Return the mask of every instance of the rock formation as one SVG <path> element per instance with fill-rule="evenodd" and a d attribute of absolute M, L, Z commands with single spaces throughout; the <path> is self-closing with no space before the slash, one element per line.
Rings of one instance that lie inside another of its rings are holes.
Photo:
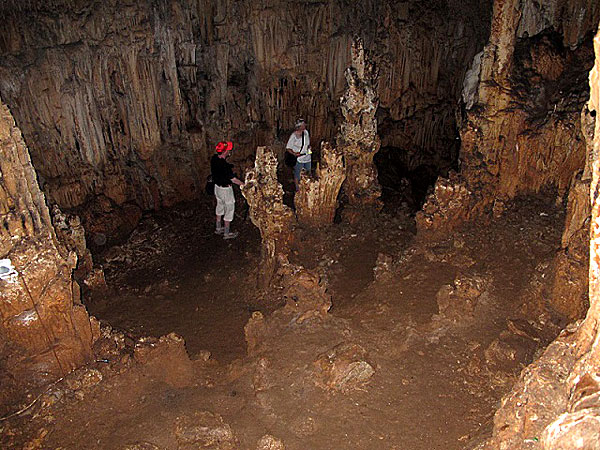
<path fill-rule="evenodd" d="M 555 31 L 547 31 L 531 37 L 523 30 L 523 22 L 531 20 L 533 8 L 542 8 L 539 20 L 565 2 L 553 2 L 553 7 L 546 10 L 530 1 L 524 12 L 513 1 L 495 2 L 490 40 L 483 51 L 477 101 L 467 113 L 461 128 L 460 177 L 449 178 L 453 193 L 436 189 L 417 219 L 419 235 L 435 237 L 454 229 L 466 220 L 483 217 L 487 214 L 501 214 L 507 201 L 519 195 L 538 192 L 549 187 L 556 189 L 559 198 L 566 197 L 575 173 L 583 170 L 586 156 L 585 142 L 580 123 L 580 114 L 588 95 L 586 76 L 593 63 L 591 47 L 584 38 L 590 29 L 579 29 L 575 35 L 562 35 Z M 597 23 L 600 13 L 597 7 L 588 2 L 588 6 L 580 9 L 582 23 Z M 562 17 L 552 16 L 554 29 L 568 34 L 563 25 L 572 20 L 577 13 L 569 8 L 569 13 Z M 448 180 L 440 180 L 440 186 L 448 185 Z M 532 21 L 525 28 L 533 29 Z M 517 30 L 524 32 L 521 39 Z"/>
<path fill-rule="evenodd" d="M 591 238 L 589 284 L 589 296 L 590 306 L 585 320 L 571 325 L 550 345 L 539 359 L 524 370 L 519 381 L 511 393 L 505 397 L 495 418 L 494 435 L 483 448 L 490 449 L 512 449 L 531 448 L 528 443 L 539 439 L 542 449 L 596 448 L 598 444 L 598 424 L 600 420 L 600 381 L 597 376 L 600 371 L 600 340 L 599 336 L 600 306 L 600 251 L 598 244 L 600 237 L 600 199 L 597 194 L 600 181 L 600 120 L 596 119 L 593 145 L 592 176 L 590 191 L 592 204 L 591 213 Z M 600 108 L 600 32 L 595 37 L 596 64 L 590 75 L 591 92 L 589 110 L 598 112 Z"/>
<path fill-rule="evenodd" d="M 324 141 L 321 150 L 321 157 L 315 172 L 315 177 L 307 176 L 301 178 L 299 190 L 296 194 L 294 200 L 298 222 L 303 225 L 311 227 L 320 227 L 332 224 L 338 204 L 338 194 L 346 176 L 343 156 L 341 152 Z"/>
<path fill-rule="evenodd" d="M 52 222 L 59 241 L 65 246 L 68 251 L 73 251 L 77 256 L 77 266 L 74 274 L 76 281 L 83 281 L 93 269 L 93 261 L 91 253 L 87 246 L 85 234 L 85 231 L 78 216 L 69 214 L 64 214 L 56 204 L 51 209 Z"/>
<path fill-rule="evenodd" d="M 377 121 L 375 117 L 379 102 L 376 92 L 376 80 L 377 76 L 374 65 L 366 59 L 362 39 L 356 39 L 352 46 L 352 64 L 346 71 L 347 90 L 341 100 L 341 105 L 343 120 L 337 140 L 337 146 L 344 155 L 346 166 L 346 178 L 344 184 L 344 193 L 348 199 L 348 203 L 352 208 L 380 207 L 379 199 L 381 191 L 377 178 L 377 171 L 373 159 L 380 147 L 380 141 L 377 131 Z"/>
<path fill-rule="evenodd" d="M 282 258 L 286 261 L 296 220 L 292 210 L 283 203 L 283 189 L 277 178 L 277 168 L 278 162 L 271 149 L 267 147 L 259 147 L 256 152 L 256 156 L 254 169 L 246 174 L 245 185 L 242 192 L 248 203 L 250 210 L 250 217 L 255 226 L 260 230 L 262 243 L 261 262 L 259 269 L 259 288 L 267 288 Z"/>
<path fill-rule="evenodd" d="M 4 32 L 0 42 L 0 92 L 12 111 L 30 149 L 44 193 L 66 213 L 76 208 L 89 237 L 101 245 L 131 231 L 143 212 L 194 198 L 201 192 L 214 143 L 226 136 L 235 141 L 239 162 L 253 158 L 256 147 L 286 137 L 298 115 L 308 119 L 315 142 L 334 139 L 340 121 L 338 106 L 345 87 L 344 71 L 350 64 L 352 35 L 361 34 L 380 72 L 379 96 L 384 145 L 412 168 L 425 163 L 446 169 L 455 158 L 455 110 L 465 71 L 488 37 L 490 1 L 436 2 L 435 7 L 417 0 L 405 2 L 362 0 L 349 5 L 339 0 L 316 2 L 304 0 L 291 7 L 286 1 L 257 2 L 222 0 L 161 0 L 153 2 L 10 1 L 0 4 Z"/>
<path fill-rule="evenodd" d="M 71 275 L 77 261 L 75 252 L 69 253 L 58 243 L 44 196 L 38 186 L 35 172 L 31 164 L 28 150 L 8 108 L 2 103 L 0 109 L 0 226 L 0 257 L 3 261 L 0 271 L 0 337 L 3 366 L 1 371 L 12 376 L 12 382 L 17 381 L 21 388 L 33 387 L 41 383 L 52 381 L 88 361 L 92 354 L 92 345 L 99 332 L 98 323 L 91 319 L 79 301 L 77 284 L 72 281 Z M 3 379 L 3 395 L 11 395 L 12 383 Z"/>

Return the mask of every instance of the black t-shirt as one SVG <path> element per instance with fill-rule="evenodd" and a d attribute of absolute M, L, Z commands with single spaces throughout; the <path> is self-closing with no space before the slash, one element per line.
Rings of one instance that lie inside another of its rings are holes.
<path fill-rule="evenodd" d="M 215 154 L 211 159 L 211 171 L 213 178 L 215 184 L 221 187 L 227 187 L 232 185 L 231 179 L 235 177 L 235 175 L 233 172 L 233 165 L 229 163 L 224 159 Z"/>

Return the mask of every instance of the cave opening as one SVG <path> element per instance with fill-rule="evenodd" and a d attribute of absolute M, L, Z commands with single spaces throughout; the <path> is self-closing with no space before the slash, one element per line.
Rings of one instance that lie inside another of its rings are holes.
<path fill-rule="evenodd" d="M 301 1 L 301 13 L 284 1 L 269 5 L 235 2 L 168 0 L 142 2 L 6 1 L 0 8 L 6 17 L 6 31 L 0 39 L 0 380 L 0 447 L 10 448 L 225 449 L 526 448 L 583 442 L 597 445 L 597 430 L 565 426 L 566 421 L 597 423 L 597 287 L 590 278 L 590 233 L 597 238 L 598 199 L 589 197 L 598 187 L 599 105 L 600 6 L 590 0 L 552 0 L 551 7 L 534 1 Z M 241 183 L 232 189 L 236 207 L 230 227 L 240 234 L 228 240 L 215 224 L 216 195 L 204 192 L 217 141 L 235 142 L 229 161 Z M 298 116 L 308 119 L 312 148 L 312 173 L 296 186 L 281 157 Z M 592 245 L 592 268 L 598 258 Z"/>

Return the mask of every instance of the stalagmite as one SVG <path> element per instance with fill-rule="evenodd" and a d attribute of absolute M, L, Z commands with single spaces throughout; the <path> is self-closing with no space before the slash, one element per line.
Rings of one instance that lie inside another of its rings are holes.
<path fill-rule="evenodd" d="M 69 253 L 58 242 L 43 195 L 39 188 L 28 150 L 8 108 L 0 103 L 0 235 L 0 342 L 11 342 L 12 351 L 0 369 L 9 372 L 20 384 L 20 388 L 31 387 L 56 379 L 89 360 L 92 354 L 92 344 L 99 334 L 99 326 L 95 320 L 91 320 L 78 298 L 78 286 L 70 279 L 77 260 L 74 252 Z M 12 386 L 3 386 L 3 396 L 10 393 Z"/>
<path fill-rule="evenodd" d="M 341 107 L 344 120 L 337 138 L 337 146 L 343 154 L 346 162 L 346 179 L 343 186 L 344 192 L 348 198 L 348 202 L 352 209 L 359 209 L 367 207 L 380 208 L 380 201 L 381 189 L 377 180 L 377 170 L 373 162 L 374 157 L 380 147 L 380 141 L 377 131 L 377 121 L 375 116 L 379 102 L 376 92 L 376 75 L 374 66 L 366 59 L 362 40 L 356 39 L 352 47 L 352 66 L 346 70 L 347 89 L 341 100 Z"/>
<path fill-rule="evenodd" d="M 292 210 L 283 203 L 283 189 L 277 179 L 277 168 L 278 162 L 271 149 L 267 147 L 258 147 L 257 150 L 254 169 L 247 173 L 244 187 L 242 192 L 250 207 L 250 217 L 255 226 L 259 227 L 262 242 L 261 257 L 261 263 L 259 269 L 259 288 L 267 288 L 278 266 L 280 258 L 287 258 L 293 230 L 295 225 L 295 218 Z"/>
<path fill-rule="evenodd" d="M 300 190 L 296 193 L 295 200 L 297 218 L 300 224 L 312 227 L 320 227 L 332 224 L 338 203 L 338 195 L 345 178 L 345 167 L 342 153 L 325 141 L 321 150 L 321 160 L 317 168 L 315 177 L 303 176 L 300 183 Z"/>

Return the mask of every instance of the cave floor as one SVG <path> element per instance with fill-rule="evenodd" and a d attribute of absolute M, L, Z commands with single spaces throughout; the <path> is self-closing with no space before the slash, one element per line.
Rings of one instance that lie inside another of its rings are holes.
<path fill-rule="evenodd" d="M 184 337 L 194 371 L 193 381 L 178 382 L 178 358 L 164 355 L 164 364 L 130 365 L 125 370 L 98 362 L 92 369 L 103 373 L 102 382 L 84 383 L 45 407 L 37 406 L 2 427 L 5 445 L 28 436 L 30 448 L 97 449 L 176 448 L 257 449 L 257 440 L 266 433 L 278 437 L 288 449 L 458 449 L 473 445 L 488 435 L 500 397 L 509 390 L 523 367 L 559 332 L 540 304 L 537 288 L 549 278 L 549 264 L 559 245 L 564 213 L 545 197 L 517 200 L 502 218 L 488 225 L 476 224 L 439 243 L 415 242 L 410 216 L 383 214 L 356 225 L 336 225 L 319 233 L 299 229 L 290 261 L 317 271 L 328 284 L 334 305 L 325 320 L 283 324 L 276 335 L 265 337 L 265 347 L 257 354 L 246 355 L 243 328 L 253 310 L 272 311 L 274 306 L 251 290 L 259 257 L 259 234 L 241 212 L 235 224 L 242 236 L 227 243 L 212 234 L 212 220 L 197 219 L 211 210 L 209 204 L 173 211 L 169 217 L 148 218 L 127 244 L 103 254 L 109 285 L 116 289 L 112 295 L 97 296 L 88 306 L 92 313 L 134 336 L 158 336 L 174 331 Z M 321 382 L 314 362 L 344 342 L 364 347 L 366 359 L 376 372 L 365 384 L 338 390 Z M 191 431 L 182 424 L 201 420 L 199 410 L 219 414 L 231 428 L 211 440 L 189 441 Z M 227 434 L 236 435 L 233 445 Z"/>

